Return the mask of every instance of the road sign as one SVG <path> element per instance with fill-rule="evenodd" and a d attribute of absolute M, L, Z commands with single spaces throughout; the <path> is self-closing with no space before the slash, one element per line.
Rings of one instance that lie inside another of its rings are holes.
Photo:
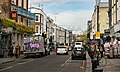
<path fill-rule="evenodd" d="M 96 39 L 100 39 L 100 32 L 96 32 Z"/>

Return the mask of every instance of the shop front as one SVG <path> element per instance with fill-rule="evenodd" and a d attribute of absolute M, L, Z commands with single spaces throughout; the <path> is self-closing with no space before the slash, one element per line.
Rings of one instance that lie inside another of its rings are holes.
<path fill-rule="evenodd" d="M 21 50 L 23 50 L 23 44 L 24 46 L 23 42 L 24 43 L 23 37 L 24 38 L 23 36 L 26 34 L 27 35 L 28 34 L 32 34 L 33 33 L 33 29 L 30 27 L 20 24 L 17 23 L 13 20 L 6 18 L 0 18 L 1 23 L 2 25 L 1 24 L 0 37 L 0 57 L 8 57 L 9 55 L 9 49 L 11 48 L 8 48 L 12 45 L 14 49 L 13 50 L 14 53 L 15 49 L 15 48 L 18 43 L 21 47 Z"/>

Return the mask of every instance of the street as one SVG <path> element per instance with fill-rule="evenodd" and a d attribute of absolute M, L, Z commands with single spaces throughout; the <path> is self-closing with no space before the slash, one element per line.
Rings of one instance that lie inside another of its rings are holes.
<path fill-rule="evenodd" d="M 60 55 L 52 54 L 52 55 L 40 58 L 34 58 L 36 59 L 31 58 L 27 59 L 23 59 L 19 61 L 12 62 L 10 63 L 4 64 L 1 66 L 0 67 L 0 72 L 84 72 L 85 70 L 85 68 L 83 66 L 83 60 L 71 60 L 70 55 L 71 54 L 67 55 Z"/>

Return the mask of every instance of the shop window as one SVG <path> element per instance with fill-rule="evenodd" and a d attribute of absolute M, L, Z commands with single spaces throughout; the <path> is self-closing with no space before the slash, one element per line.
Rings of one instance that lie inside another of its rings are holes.
<path fill-rule="evenodd" d="M 40 27 L 36 26 L 36 31 L 38 34 L 38 28 Z"/>
<path fill-rule="evenodd" d="M 21 22 L 23 22 L 23 17 L 21 17 Z"/>

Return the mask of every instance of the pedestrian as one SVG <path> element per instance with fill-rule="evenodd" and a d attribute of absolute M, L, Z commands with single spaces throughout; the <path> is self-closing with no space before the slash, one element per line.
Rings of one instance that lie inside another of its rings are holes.
<path fill-rule="evenodd" d="M 93 55 L 91 61 L 92 59 L 92 72 L 95 72 L 95 68 L 97 68 L 98 62 L 98 58 L 97 60 L 98 56 L 98 47 L 94 40 L 92 40 L 91 47 L 92 53 Z"/>
<path fill-rule="evenodd" d="M 12 57 L 13 55 L 13 45 L 10 45 L 9 48 L 9 56 Z"/>
<path fill-rule="evenodd" d="M 18 43 L 17 46 L 15 48 L 15 54 L 16 58 L 20 57 L 20 47 Z"/>
<path fill-rule="evenodd" d="M 103 52 L 105 52 L 104 48 L 104 44 L 103 39 L 100 39 L 100 49 L 101 59 L 103 56 Z"/>

